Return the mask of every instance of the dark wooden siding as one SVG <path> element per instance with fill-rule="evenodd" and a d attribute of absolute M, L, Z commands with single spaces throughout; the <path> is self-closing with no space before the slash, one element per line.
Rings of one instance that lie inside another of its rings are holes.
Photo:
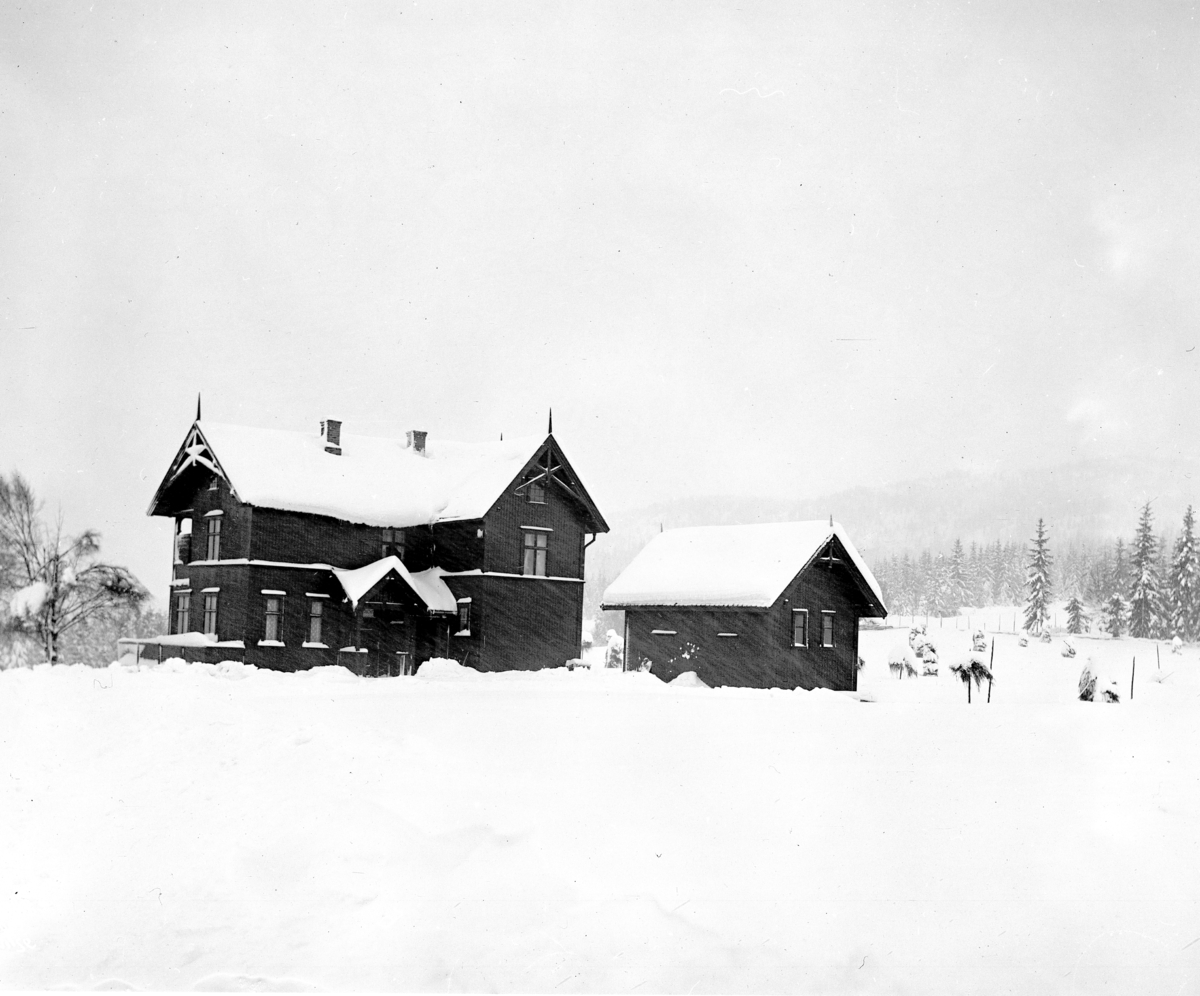
<path fill-rule="evenodd" d="M 489 511 L 484 521 L 485 535 L 484 571 L 521 574 L 523 561 L 523 539 L 522 526 L 534 526 L 552 529 L 548 540 L 546 574 L 551 577 L 583 578 L 582 548 L 584 531 L 582 513 L 575 502 L 566 497 L 552 484 L 546 491 L 546 503 L 538 504 L 527 501 L 525 493 L 515 494 L 511 485 Z"/>
<path fill-rule="evenodd" d="M 382 554 L 382 527 L 348 523 L 331 517 L 258 507 L 254 512 L 253 527 L 249 555 L 251 559 L 291 563 L 325 563 L 333 566 L 351 568 L 362 566 L 379 559 Z M 429 545 L 427 526 L 405 529 L 405 564 L 416 571 L 423 568 L 409 565 L 410 551 L 416 560 Z"/>
<path fill-rule="evenodd" d="M 423 562 L 413 561 L 421 566 L 414 566 L 405 561 L 410 570 L 419 570 L 436 565 L 448 571 L 463 571 L 483 568 L 485 540 L 483 536 L 484 523 L 481 519 L 436 524 L 430 532 L 430 546 Z"/>
<path fill-rule="evenodd" d="M 477 576 L 473 578 L 446 578 L 456 597 L 460 592 L 473 598 L 473 611 L 480 611 L 480 638 L 477 645 L 478 656 L 467 663 L 481 670 L 537 669 L 562 666 L 566 661 L 579 656 L 583 585 L 575 581 Z"/>
<path fill-rule="evenodd" d="M 220 559 L 225 560 L 249 557 L 253 510 L 239 501 L 232 493 L 223 479 L 209 474 L 201 480 L 191 496 L 190 504 L 193 527 L 190 556 L 191 561 L 207 559 L 207 524 L 210 512 L 222 511 L 221 520 Z M 214 490 L 209 490 L 208 481 L 216 480 L 218 487 Z"/>
<path fill-rule="evenodd" d="M 651 672 L 667 681 L 686 671 L 693 671 L 709 686 L 857 689 L 858 622 L 866 607 L 858 587 L 844 567 L 829 568 L 814 564 L 795 578 L 772 607 L 762 610 L 706 607 L 692 608 L 662 607 L 626 610 L 628 662 L 633 665 L 649 662 Z M 792 647 L 792 614 L 796 608 L 809 611 L 809 636 L 807 648 Z M 826 610 L 834 613 L 834 648 L 821 647 L 821 616 Z M 720 637 L 718 633 L 736 633 L 737 637 Z M 655 634 L 654 630 L 675 632 Z"/>
<path fill-rule="evenodd" d="M 790 584 L 772 610 L 773 630 L 777 638 L 776 645 L 784 648 L 782 655 L 776 657 L 780 687 L 822 687 L 840 690 L 855 690 L 857 686 L 857 659 L 859 619 L 866 609 L 858 588 L 844 567 L 829 568 L 814 563 Z M 797 609 L 807 609 L 809 616 L 809 644 L 807 648 L 791 648 L 792 612 Z M 821 647 L 822 626 L 821 615 L 825 610 L 834 612 L 834 649 Z"/>

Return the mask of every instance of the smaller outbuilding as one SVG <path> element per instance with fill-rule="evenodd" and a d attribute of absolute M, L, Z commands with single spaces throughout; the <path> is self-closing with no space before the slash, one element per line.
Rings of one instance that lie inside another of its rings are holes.
<path fill-rule="evenodd" d="M 659 533 L 604 592 L 602 608 L 625 613 L 625 659 L 628 667 L 645 667 L 666 682 L 690 670 L 709 686 L 857 689 L 859 620 L 864 617 L 884 618 L 887 613 L 879 584 L 840 525 L 823 521 L 682 528 Z"/>

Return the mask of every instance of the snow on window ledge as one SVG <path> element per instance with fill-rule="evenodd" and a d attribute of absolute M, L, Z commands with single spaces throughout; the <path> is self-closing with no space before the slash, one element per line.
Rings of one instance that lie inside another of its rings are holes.
<path fill-rule="evenodd" d="M 302 642 L 302 648 L 329 649 L 327 644 L 317 642 Z"/>
<path fill-rule="evenodd" d="M 284 642 L 276 640 L 257 640 L 257 645 L 261 647 L 283 647 L 287 645 Z"/>
<path fill-rule="evenodd" d="M 470 637 L 471 633 L 470 629 L 465 629 L 454 633 L 453 636 L 458 637 Z"/>
<path fill-rule="evenodd" d="M 677 631 L 673 630 L 664 630 L 656 629 L 651 631 L 651 635 L 677 635 Z"/>
<path fill-rule="evenodd" d="M 723 638 L 734 638 L 738 637 L 739 633 L 729 632 L 719 632 L 716 636 Z"/>

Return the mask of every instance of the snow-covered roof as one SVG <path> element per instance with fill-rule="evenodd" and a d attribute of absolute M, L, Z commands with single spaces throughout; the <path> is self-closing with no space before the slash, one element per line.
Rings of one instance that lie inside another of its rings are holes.
<path fill-rule="evenodd" d="M 841 525 L 821 520 L 796 522 L 683 528 L 666 531 L 654 537 L 603 594 L 604 607 L 663 606 L 726 606 L 767 607 L 773 604 L 796 576 L 835 536 L 882 608 L 882 591 Z"/>
<path fill-rule="evenodd" d="M 325 452 L 325 443 L 318 434 L 202 421 L 195 424 L 240 501 L 256 506 L 319 514 L 369 525 L 404 527 L 448 520 L 481 518 L 541 447 L 543 438 L 527 437 L 487 443 L 460 443 L 429 439 L 424 456 L 415 451 L 404 440 L 342 433 L 340 456 Z"/>
<path fill-rule="evenodd" d="M 446 571 L 437 567 L 414 573 L 410 572 L 397 556 L 389 556 L 352 570 L 334 568 L 333 572 L 355 609 L 359 601 L 390 573 L 394 572 L 407 583 L 426 605 L 430 611 L 452 613 L 457 611 L 456 598 L 442 579 Z"/>

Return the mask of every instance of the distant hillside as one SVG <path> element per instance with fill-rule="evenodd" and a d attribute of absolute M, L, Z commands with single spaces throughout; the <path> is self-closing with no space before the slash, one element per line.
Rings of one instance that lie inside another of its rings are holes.
<path fill-rule="evenodd" d="M 909 551 L 950 549 L 956 537 L 964 542 L 1027 541 L 1039 516 L 1046 519 L 1053 543 L 1132 536 L 1141 504 L 1152 500 L 1158 532 L 1175 533 L 1188 502 L 1200 504 L 1200 464 L 1149 459 L 1145 460 L 1095 460 L 1002 473 L 958 472 L 877 487 L 861 487 L 817 498 L 799 499 L 706 496 L 686 497 L 633 509 L 606 511 L 612 532 L 602 537 L 588 550 L 585 616 L 595 615 L 604 589 L 659 528 L 833 517 L 846 527 L 867 561 Z"/>

